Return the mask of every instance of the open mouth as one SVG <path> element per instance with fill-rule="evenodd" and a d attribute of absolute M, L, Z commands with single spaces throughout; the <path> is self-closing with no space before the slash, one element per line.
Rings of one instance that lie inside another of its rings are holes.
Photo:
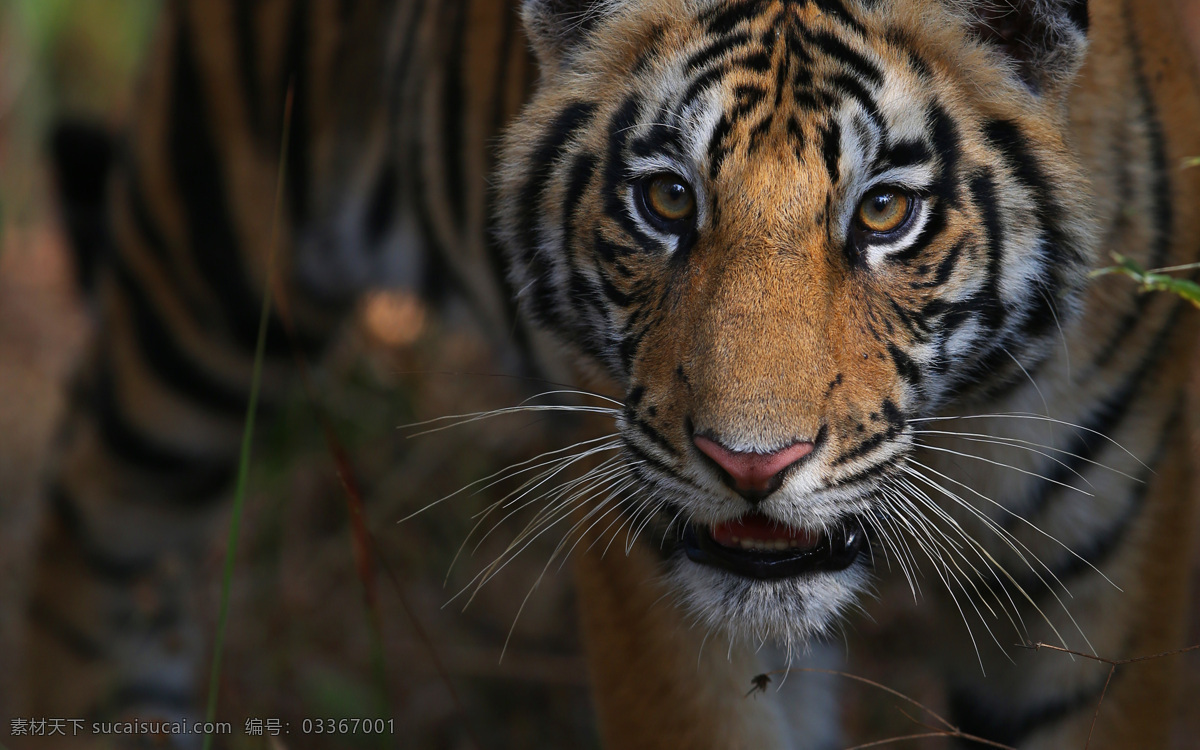
<path fill-rule="evenodd" d="M 854 563 L 867 543 L 865 535 L 858 521 L 851 521 L 838 528 L 824 532 L 785 526 L 760 514 L 751 513 L 734 520 L 708 526 L 686 525 L 683 534 L 683 545 L 688 558 L 697 563 L 715 566 L 744 577 L 767 580 L 793 577 L 807 573 L 840 571 Z"/>

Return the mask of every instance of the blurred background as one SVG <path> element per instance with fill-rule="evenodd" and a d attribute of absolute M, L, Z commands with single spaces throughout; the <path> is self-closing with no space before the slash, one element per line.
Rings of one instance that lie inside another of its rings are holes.
<path fill-rule="evenodd" d="M 553 550 L 553 542 L 535 543 L 463 609 L 461 598 L 446 602 L 503 549 L 520 525 L 500 530 L 448 572 L 456 551 L 495 492 L 456 498 L 400 525 L 395 522 L 423 505 L 516 461 L 570 443 L 574 426 L 519 416 L 409 439 L 396 427 L 424 419 L 514 405 L 529 392 L 522 384 L 497 375 L 485 341 L 462 327 L 445 327 L 412 298 L 381 293 L 364 300 L 354 325 L 317 373 L 317 389 L 362 480 L 369 524 L 388 567 L 379 576 L 382 654 L 375 654 L 369 613 L 355 568 L 346 504 L 329 450 L 302 393 L 259 433 L 237 566 L 218 718 L 234 722 L 233 748 L 329 747 L 328 740 L 290 736 L 284 746 L 240 732 L 247 718 L 276 718 L 296 724 L 306 717 L 390 716 L 396 732 L 389 740 L 338 738 L 343 747 L 468 748 L 597 747 L 573 611 L 569 568 L 552 567 L 517 618 L 521 604 Z M 45 165 L 46 128 L 59 115 L 85 116 L 118 127 L 128 113 L 139 62 L 158 7 L 156 0 L 0 0 L 0 682 L 10 671 L 37 505 L 38 471 L 63 403 L 63 387 L 92 323 L 75 289 Z M 921 616 L 910 602 L 886 600 L 850 625 L 865 645 L 854 657 L 853 670 L 936 705 L 937 698 L 920 664 L 894 664 L 886 672 L 876 657 L 906 650 L 885 635 L 895 623 Z M 914 730 L 892 700 L 848 686 L 847 722 L 861 742 Z M 207 632 L 215 631 L 219 572 L 226 539 L 214 539 L 209 559 L 211 587 L 202 593 Z M 1200 51 L 1200 0 L 1175 0 L 1180 16 Z M 1180 747 L 1200 747 L 1200 725 L 1180 733 Z M 1200 694 L 1200 668 L 1189 665 L 1194 697 Z M 0 701 L 1 737 L 12 712 Z"/>

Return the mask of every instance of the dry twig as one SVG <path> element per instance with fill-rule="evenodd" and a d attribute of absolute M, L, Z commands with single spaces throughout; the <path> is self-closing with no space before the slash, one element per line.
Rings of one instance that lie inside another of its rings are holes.
<path fill-rule="evenodd" d="M 1123 665 L 1179 655 L 1193 651 L 1200 650 L 1200 644 L 1174 650 L 1146 656 L 1115 660 L 1073 650 L 1063 647 L 1041 642 L 1030 644 L 1020 644 L 1024 648 L 1039 651 L 1044 648 L 1107 664 L 1110 668 L 1094 712 L 1084 750 L 1088 750 L 1102 704 L 1109 685 L 1117 667 Z"/>
<path fill-rule="evenodd" d="M 926 705 L 907 695 L 880 683 L 854 674 L 836 670 L 802 667 L 792 667 L 759 674 L 752 678 L 752 687 L 746 696 L 764 691 L 772 675 L 787 674 L 794 672 L 805 672 L 840 676 L 876 688 L 904 701 L 926 713 L 940 724 L 941 728 L 924 724 L 913 717 L 906 715 L 918 725 L 931 731 L 888 738 L 854 746 L 846 750 L 861 750 L 882 745 L 927 738 L 940 737 L 954 738 L 1001 750 L 1017 750 L 1010 746 L 963 732 L 954 724 Z"/>

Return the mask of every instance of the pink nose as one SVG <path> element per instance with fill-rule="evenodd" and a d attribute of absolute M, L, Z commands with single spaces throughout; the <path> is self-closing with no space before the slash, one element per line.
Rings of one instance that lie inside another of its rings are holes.
<path fill-rule="evenodd" d="M 731 480 L 734 489 L 754 502 L 778 488 L 782 481 L 782 474 L 786 469 L 812 452 L 815 444 L 808 442 L 797 442 L 771 453 L 740 452 L 732 450 L 707 437 L 696 435 L 693 439 L 697 448 L 722 468 Z"/>

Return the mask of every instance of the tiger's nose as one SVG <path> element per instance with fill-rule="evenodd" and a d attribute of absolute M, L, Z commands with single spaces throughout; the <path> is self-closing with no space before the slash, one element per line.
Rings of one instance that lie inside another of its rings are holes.
<path fill-rule="evenodd" d="M 693 440 L 696 447 L 723 470 L 727 484 L 752 503 L 756 503 L 777 489 L 782 483 L 784 472 L 794 464 L 809 455 L 815 448 L 812 442 L 798 441 L 776 451 L 765 453 L 734 451 L 703 435 L 694 435 Z"/>

